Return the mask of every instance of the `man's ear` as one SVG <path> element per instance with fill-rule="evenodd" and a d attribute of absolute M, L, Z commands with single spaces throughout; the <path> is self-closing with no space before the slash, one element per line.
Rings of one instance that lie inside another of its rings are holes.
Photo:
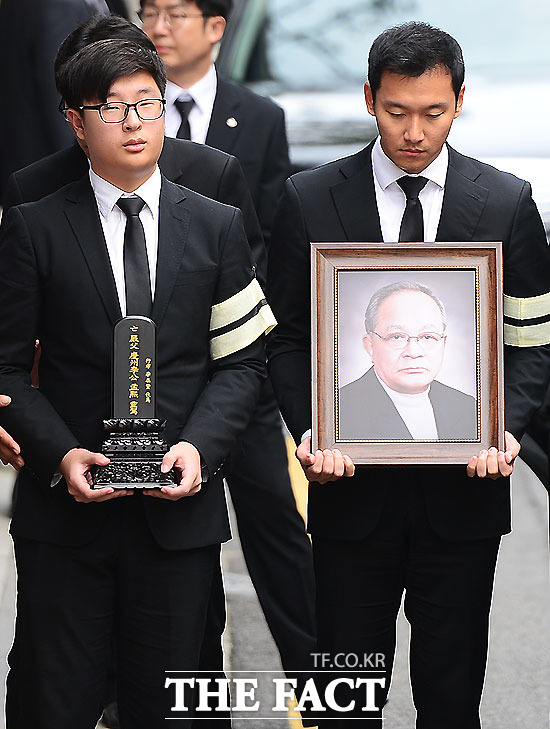
<path fill-rule="evenodd" d="M 463 100 L 465 89 L 465 85 L 463 84 L 458 96 L 456 106 L 454 117 L 455 120 L 461 114 L 463 105 Z"/>
<path fill-rule="evenodd" d="M 364 93 L 366 105 L 369 113 L 373 116 L 375 116 L 374 104 L 374 100 L 373 96 L 372 89 L 368 81 L 364 85 Z"/>
<path fill-rule="evenodd" d="M 362 343 L 363 341 L 363 346 L 366 351 L 371 359 L 372 359 L 373 349 L 373 344 L 371 334 L 367 333 L 363 336 Z"/>
<path fill-rule="evenodd" d="M 71 108 L 67 108 L 66 115 L 67 121 L 75 134 L 78 140 L 85 142 L 86 140 L 82 114 L 75 109 Z"/>
<path fill-rule="evenodd" d="M 212 45 L 213 46 L 221 40 L 224 34 L 226 26 L 226 19 L 222 16 L 214 16 L 208 18 L 206 22 L 206 27 L 205 29 Z"/>

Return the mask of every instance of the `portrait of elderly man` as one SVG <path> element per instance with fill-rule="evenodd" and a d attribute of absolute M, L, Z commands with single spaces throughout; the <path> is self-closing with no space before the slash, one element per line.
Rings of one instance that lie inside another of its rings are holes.
<path fill-rule="evenodd" d="M 477 436 L 476 398 L 436 380 L 444 360 L 447 337 L 447 317 L 443 303 L 428 287 L 416 282 L 400 281 L 383 286 L 373 293 L 365 313 L 365 332 L 362 343 L 373 365 L 363 376 L 339 389 L 339 437 L 345 439 L 439 440 L 471 439 Z"/>

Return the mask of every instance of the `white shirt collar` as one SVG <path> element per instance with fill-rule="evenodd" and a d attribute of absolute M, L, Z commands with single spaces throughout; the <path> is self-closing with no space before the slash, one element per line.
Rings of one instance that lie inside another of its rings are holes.
<path fill-rule="evenodd" d="M 89 171 L 90 181 L 96 198 L 99 211 L 104 218 L 108 218 L 114 207 L 120 197 L 129 197 L 133 195 L 137 195 L 142 198 L 152 214 L 153 218 L 158 218 L 159 204 L 162 178 L 160 171 L 157 165 L 152 175 L 138 188 L 134 192 L 130 193 L 121 190 L 95 173 L 91 166 Z"/>
<path fill-rule="evenodd" d="M 170 81 L 167 82 L 165 96 L 168 105 L 173 105 L 177 99 L 187 100 L 193 99 L 200 111 L 204 113 L 208 108 L 212 108 L 215 99 L 217 88 L 217 74 L 214 66 L 212 63 L 207 74 L 194 84 L 188 90 L 183 88 Z"/>
<path fill-rule="evenodd" d="M 400 168 L 386 155 L 381 146 L 380 137 L 378 137 L 374 145 L 372 152 L 372 158 L 373 170 L 378 183 L 383 190 L 386 190 L 388 186 L 407 174 Z M 436 184 L 439 188 L 444 189 L 447 174 L 448 164 L 448 152 L 447 145 L 444 143 L 440 154 L 419 174 Z M 419 175 L 410 175 L 414 177 Z"/>

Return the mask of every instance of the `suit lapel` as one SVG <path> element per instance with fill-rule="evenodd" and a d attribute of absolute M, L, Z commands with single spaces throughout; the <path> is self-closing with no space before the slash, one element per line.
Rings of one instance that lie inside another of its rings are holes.
<path fill-rule="evenodd" d="M 488 190 L 475 182 L 481 172 L 475 161 L 461 155 L 449 147 L 449 162 L 441 214 L 437 233 L 436 241 L 447 242 L 467 242 L 472 241 L 488 196 Z"/>
<path fill-rule="evenodd" d="M 340 170 L 343 180 L 330 188 L 335 207 L 348 241 L 353 242 L 382 242 L 382 236 L 377 208 L 371 160 L 371 153 L 373 142 L 368 147 L 352 157 L 343 161 Z"/>
<path fill-rule="evenodd" d="M 182 188 L 163 178 L 162 182 L 159 211 L 159 235 L 155 294 L 152 310 L 152 318 L 159 329 L 165 313 L 181 263 L 188 238 L 191 214 L 188 208 L 181 203 L 186 199 Z"/>
<path fill-rule="evenodd" d="M 69 188 L 66 200 L 65 213 L 84 257 L 99 295 L 104 305 L 109 318 L 113 325 L 121 316 L 121 312 L 115 282 L 96 203 L 95 197 L 87 176 Z"/>
<path fill-rule="evenodd" d="M 209 127 L 205 143 L 230 154 L 240 134 L 244 120 L 241 115 L 240 100 L 232 91 L 232 85 L 225 81 L 218 78 L 216 95 Z M 231 126 L 226 122 L 230 121 Z"/>

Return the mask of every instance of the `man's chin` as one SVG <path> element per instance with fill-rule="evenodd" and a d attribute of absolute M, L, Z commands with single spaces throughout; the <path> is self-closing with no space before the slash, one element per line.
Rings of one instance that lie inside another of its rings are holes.
<path fill-rule="evenodd" d="M 388 386 L 401 394 L 420 394 L 428 390 L 433 380 L 432 378 L 428 379 L 426 377 L 426 373 L 423 373 L 422 376 L 415 375 L 411 375 L 405 380 L 403 380 Z"/>

